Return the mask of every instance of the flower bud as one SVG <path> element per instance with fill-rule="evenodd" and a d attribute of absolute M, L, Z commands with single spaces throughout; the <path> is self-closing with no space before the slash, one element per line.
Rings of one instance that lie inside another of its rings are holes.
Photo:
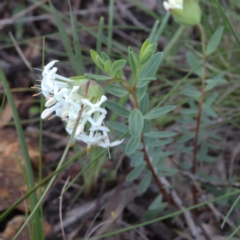
<path fill-rule="evenodd" d="M 199 5 L 197 1 L 195 0 L 167 0 L 169 1 L 164 1 L 163 5 L 166 10 L 171 12 L 171 13 L 174 18 L 174 20 L 180 24 L 191 26 L 197 25 L 200 23 L 201 19 L 201 10 Z"/>

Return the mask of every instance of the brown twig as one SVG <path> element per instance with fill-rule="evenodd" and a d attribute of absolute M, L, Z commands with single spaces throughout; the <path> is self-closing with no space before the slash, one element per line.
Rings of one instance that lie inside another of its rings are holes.
<path fill-rule="evenodd" d="M 166 200 L 169 204 L 177 205 L 173 202 L 173 201 L 169 196 L 169 195 L 165 189 L 164 188 L 156 173 L 156 172 L 153 167 L 151 163 L 151 161 L 149 157 L 145 146 L 142 140 L 143 146 L 143 147 L 142 151 L 144 155 L 144 158 L 146 162 L 148 168 L 151 172 L 155 182 L 158 187 L 158 188 L 162 195 Z"/>
<path fill-rule="evenodd" d="M 197 118 L 196 123 L 196 127 L 194 140 L 193 157 L 192 169 L 191 170 L 193 175 L 195 175 L 197 170 L 197 161 L 198 143 L 199 131 L 200 129 L 201 119 L 203 108 L 204 98 L 205 94 L 205 90 L 206 70 L 206 63 L 205 44 L 205 37 L 203 28 L 200 24 L 199 27 L 201 34 L 202 49 L 203 59 L 203 68 L 202 79 L 201 96 L 199 104 Z M 196 199 L 197 192 L 195 187 L 193 185 L 193 191 L 194 203 L 197 204 L 197 197 Z"/>

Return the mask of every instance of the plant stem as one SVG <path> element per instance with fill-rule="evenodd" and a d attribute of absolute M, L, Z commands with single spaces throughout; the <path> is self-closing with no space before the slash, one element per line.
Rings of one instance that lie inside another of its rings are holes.
<path fill-rule="evenodd" d="M 143 145 L 142 151 L 144 155 L 144 159 L 146 162 L 148 168 L 151 172 L 155 182 L 159 190 L 159 191 L 169 204 L 173 204 L 175 205 L 173 200 L 164 188 L 157 175 L 149 157 L 146 148 L 144 141 L 143 131 L 141 134 L 141 142 Z M 138 109 L 138 102 L 136 94 L 136 88 L 132 87 L 130 94 L 132 95 L 134 107 Z"/>
<path fill-rule="evenodd" d="M 194 141 L 193 157 L 192 170 L 191 168 L 192 174 L 194 174 L 195 176 L 197 169 L 197 160 L 198 142 L 199 132 L 201 120 L 201 115 L 202 115 L 204 99 L 205 91 L 206 70 L 206 63 L 205 44 L 205 34 L 202 25 L 198 25 L 201 35 L 202 50 L 203 62 L 202 67 L 203 65 L 202 80 L 201 94 L 200 98 L 198 110 L 195 134 Z M 193 195 L 196 196 L 196 194 Z"/>
<path fill-rule="evenodd" d="M 146 148 L 144 144 L 143 138 L 143 134 L 142 133 L 141 141 L 143 145 L 143 147 L 142 151 L 144 155 L 144 159 L 146 162 L 148 168 L 151 172 L 154 180 L 159 189 L 159 190 L 164 198 L 165 198 L 168 203 L 171 204 L 175 205 L 175 204 L 168 194 L 166 190 L 165 190 L 156 173 L 153 166 L 152 167 L 151 161 L 148 155 Z"/>

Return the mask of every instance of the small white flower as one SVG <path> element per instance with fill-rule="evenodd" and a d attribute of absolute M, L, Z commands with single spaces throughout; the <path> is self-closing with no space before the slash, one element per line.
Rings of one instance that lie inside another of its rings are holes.
<path fill-rule="evenodd" d="M 106 96 L 102 95 L 98 102 L 95 94 L 93 98 L 84 98 L 80 95 L 79 90 L 80 86 L 74 86 L 70 84 L 73 80 L 64 77 L 57 74 L 57 68 L 52 66 L 58 61 L 56 59 L 45 66 L 42 75 L 41 89 L 43 94 L 47 99 L 45 106 L 48 107 L 41 113 L 41 118 L 45 119 L 51 116 L 56 116 L 60 117 L 67 122 L 66 126 L 66 130 L 70 135 L 72 133 L 82 106 L 83 106 L 82 113 L 75 132 L 74 139 L 82 141 L 86 143 L 89 151 L 92 145 L 97 145 L 106 148 L 114 147 L 122 143 L 123 140 L 118 140 L 111 143 L 108 136 L 109 128 L 105 127 L 103 122 L 107 113 L 106 109 L 102 108 L 101 104 L 108 100 Z M 91 124 L 90 129 L 86 129 L 87 122 Z"/>
<path fill-rule="evenodd" d="M 167 0 L 169 1 L 164 1 L 163 4 L 164 8 L 168 11 L 171 9 L 183 9 L 183 1 L 185 0 Z"/>

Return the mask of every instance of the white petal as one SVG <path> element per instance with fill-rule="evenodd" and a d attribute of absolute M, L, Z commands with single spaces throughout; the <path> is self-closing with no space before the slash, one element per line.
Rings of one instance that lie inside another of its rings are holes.
<path fill-rule="evenodd" d="M 52 97 L 46 101 L 45 105 L 46 107 L 50 107 L 56 103 L 56 99 Z"/>
<path fill-rule="evenodd" d="M 110 146 L 113 147 L 121 144 L 124 140 L 124 139 L 120 140 L 117 140 L 111 143 Z"/>
<path fill-rule="evenodd" d="M 46 119 L 47 118 L 52 114 L 53 110 L 49 109 L 46 109 L 42 112 L 41 117 L 42 119 Z"/>
<path fill-rule="evenodd" d="M 58 60 L 54 60 L 52 61 L 45 66 L 44 65 L 44 69 L 43 73 L 44 73 L 53 67 L 53 66 L 57 61 L 58 63 Z"/>

